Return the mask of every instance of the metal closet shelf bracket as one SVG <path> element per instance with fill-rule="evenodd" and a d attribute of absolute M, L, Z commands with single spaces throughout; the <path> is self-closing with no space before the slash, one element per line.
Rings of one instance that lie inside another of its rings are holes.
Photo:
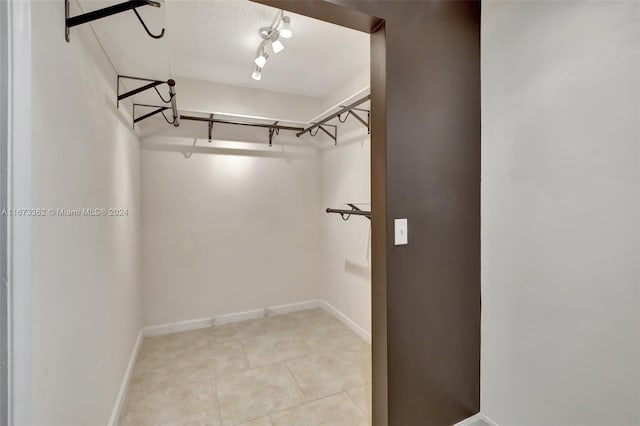
<path fill-rule="evenodd" d="M 136 8 L 146 6 L 152 6 L 157 8 L 161 8 L 161 3 L 156 1 L 148 0 L 131 0 L 79 15 L 70 17 L 70 0 L 65 0 L 65 38 L 68 43 L 70 40 L 70 28 L 120 13 L 130 10 L 132 10 L 148 35 L 155 39 L 163 38 L 165 31 L 164 27 L 159 34 L 152 34 L 146 24 L 136 9 Z"/>
<path fill-rule="evenodd" d="M 154 105 L 137 103 L 133 103 L 133 125 L 138 122 L 155 115 L 161 113 L 168 123 L 178 127 L 180 118 L 177 107 L 175 87 L 176 83 L 172 78 L 166 81 L 149 79 L 145 78 L 121 75 L 117 75 L 117 107 L 119 108 L 120 101 L 150 89 L 154 89 L 161 101 L 166 104 L 170 104 L 170 106 Z M 120 79 L 125 79 L 146 82 L 146 84 L 124 93 L 120 93 Z M 135 113 L 136 107 L 156 108 L 154 110 L 141 116 L 137 117 Z M 168 100 L 164 98 L 158 89 L 159 86 L 165 84 L 168 86 L 169 95 Z M 172 120 L 168 119 L 163 112 L 169 109 L 172 111 Z"/>
<path fill-rule="evenodd" d="M 328 116 L 297 133 L 296 136 L 299 137 L 308 132 L 312 136 L 316 136 L 319 130 L 321 130 L 334 140 L 334 144 L 337 145 L 337 126 L 326 124 L 330 121 L 337 118 L 340 123 L 344 123 L 350 115 L 355 118 L 367 128 L 369 134 L 370 132 L 370 111 L 368 110 L 355 108 L 370 99 L 370 94 L 346 106 L 341 107 L 340 110 Z M 367 112 L 367 119 L 366 121 L 357 113 L 354 111 Z M 333 133 L 329 132 L 325 127 L 333 127 L 334 129 Z M 342 117 L 346 112 L 346 117 L 342 118 Z"/>

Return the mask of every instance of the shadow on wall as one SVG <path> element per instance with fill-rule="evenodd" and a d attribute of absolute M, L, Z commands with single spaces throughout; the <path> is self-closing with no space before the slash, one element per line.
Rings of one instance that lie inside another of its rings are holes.
<path fill-rule="evenodd" d="M 345 272 L 367 281 L 371 280 L 371 270 L 369 264 L 365 265 L 359 264 L 349 260 L 346 260 L 344 270 Z"/>
<path fill-rule="evenodd" d="M 369 229 L 365 253 L 365 257 L 366 263 L 364 264 L 352 261 L 348 259 L 345 259 L 344 272 L 354 276 L 370 283 L 371 277 L 371 266 L 370 262 L 371 244 L 371 228 L 369 225 Z"/>
<path fill-rule="evenodd" d="M 162 143 L 144 142 L 140 144 L 143 151 L 174 152 L 182 154 L 188 160 L 194 153 L 199 154 L 228 155 L 254 157 L 269 158 L 278 158 L 286 160 L 288 162 L 294 159 L 309 158 L 314 158 L 314 152 L 306 152 L 293 148 L 287 151 L 285 145 L 280 144 L 261 149 L 246 147 L 247 143 L 235 142 L 231 142 L 238 145 L 238 149 L 230 146 L 219 146 L 211 145 L 197 146 L 198 138 L 194 138 L 189 145 L 177 143 Z"/>
<path fill-rule="evenodd" d="M 369 142 L 369 135 L 366 129 L 362 128 L 358 128 L 352 131 L 340 133 L 338 135 L 338 140 L 337 147 L 342 147 L 348 145 L 354 144 L 358 144 L 362 146 Z M 321 149 L 331 149 L 336 147 L 332 141 L 323 140 L 323 144 L 317 146 Z"/>

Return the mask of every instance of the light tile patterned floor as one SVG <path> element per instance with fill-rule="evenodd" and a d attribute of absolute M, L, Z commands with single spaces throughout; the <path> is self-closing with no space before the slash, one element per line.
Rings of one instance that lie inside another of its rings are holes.
<path fill-rule="evenodd" d="M 370 345 L 321 308 L 168 335 L 144 338 L 136 363 L 120 420 L 122 426 L 369 426 L 371 409 L 371 364 Z"/>

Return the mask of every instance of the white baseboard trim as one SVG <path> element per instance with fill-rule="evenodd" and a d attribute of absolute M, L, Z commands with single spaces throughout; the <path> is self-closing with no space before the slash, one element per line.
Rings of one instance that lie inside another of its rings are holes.
<path fill-rule="evenodd" d="M 143 338 L 142 328 L 138 333 L 136 341 L 132 350 L 128 364 L 118 393 L 113 407 L 111 416 L 109 420 L 108 426 L 117 426 L 122 409 L 124 405 L 129 383 L 133 372 L 134 367 L 138 354 Z"/>
<path fill-rule="evenodd" d="M 371 343 L 371 334 L 345 314 L 324 300 L 310 300 L 308 301 L 269 307 L 199 319 L 176 322 L 145 327 L 142 329 L 143 336 L 156 336 L 199 329 L 209 327 L 215 325 L 220 325 L 252 319 L 262 318 L 269 316 L 289 313 L 308 309 L 321 308 L 328 312 L 369 343 Z"/>
<path fill-rule="evenodd" d="M 321 307 L 334 316 L 346 325 L 350 329 L 370 344 L 371 344 L 371 337 L 370 333 L 349 317 L 324 300 L 320 300 Z"/>
<path fill-rule="evenodd" d="M 485 415 L 483 415 L 483 419 L 485 423 L 486 423 L 490 426 L 499 426 L 498 423 L 497 423 L 487 416 Z"/>
<path fill-rule="evenodd" d="M 187 331 L 213 326 L 213 318 L 200 318 L 202 319 L 189 320 L 144 327 L 143 326 L 142 333 L 144 337 L 155 336 Z"/>
<path fill-rule="evenodd" d="M 486 416 L 481 413 L 478 413 L 474 415 L 457 423 L 452 426 L 474 426 L 479 425 L 486 426 L 484 425 L 493 426 L 498 426 L 497 424 Z"/>
<path fill-rule="evenodd" d="M 143 329 L 143 336 L 154 336 L 187 331 L 219 325 L 253 319 L 261 318 L 269 316 L 294 312 L 314 308 L 323 307 L 323 301 L 319 300 L 310 300 L 296 303 L 281 305 L 246 311 L 236 313 L 226 314 L 205 318 L 177 322 L 145 327 Z"/>

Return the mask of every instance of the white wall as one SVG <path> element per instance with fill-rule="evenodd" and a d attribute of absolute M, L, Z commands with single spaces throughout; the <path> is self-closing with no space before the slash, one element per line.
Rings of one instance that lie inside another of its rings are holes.
<path fill-rule="evenodd" d="M 203 112 L 218 114 L 222 113 L 240 116 L 266 118 L 273 120 L 308 123 L 320 108 L 321 99 L 307 96 L 289 94 L 254 88 L 176 77 L 176 88 L 179 98 L 179 108 L 183 111 Z"/>
<path fill-rule="evenodd" d="M 343 221 L 339 214 L 324 214 L 322 219 L 323 257 L 323 297 L 326 301 L 353 320 L 370 335 L 371 329 L 371 228 L 369 219 L 359 216 L 353 216 L 347 221 Z M 322 151 L 321 162 L 322 209 L 330 208 L 349 209 L 346 203 L 363 203 L 357 205 L 363 210 L 370 210 L 370 138 L 365 128 L 358 123 L 358 127 L 345 134 L 343 128 L 337 147 L 330 147 Z"/>
<path fill-rule="evenodd" d="M 207 124 L 183 121 L 179 129 L 170 129 L 167 135 L 144 139 L 142 145 L 143 289 L 144 325 L 154 325 L 204 318 L 320 298 L 320 218 L 321 214 L 318 153 L 284 130 L 276 137 L 273 148 L 267 147 L 267 129 L 251 129 L 215 124 L 214 141 L 211 145 L 206 140 Z M 195 140 L 194 135 L 206 138 Z"/>
<path fill-rule="evenodd" d="M 33 425 L 87 426 L 107 424 L 140 326 L 139 246 L 139 141 L 115 107 L 115 72 L 111 70 L 87 26 L 74 28 L 70 44 L 64 41 L 64 8 L 62 2 L 32 2 L 32 46 L 33 206 L 44 208 L 127 208 L 127 217 L 41 217 L 32 220 L 33 334 Z"/>
<path fill-rule="evenodd" d="M 482 412 L 501 425 L 562 426 L 628 426 L 640 424 L 640 344 L 638 250 L 638 169 L 640 130 L 640 2 L 492 2 L 483 3 L 482 32 L 482 291 L 483 298 L 481 384 Z"/>

